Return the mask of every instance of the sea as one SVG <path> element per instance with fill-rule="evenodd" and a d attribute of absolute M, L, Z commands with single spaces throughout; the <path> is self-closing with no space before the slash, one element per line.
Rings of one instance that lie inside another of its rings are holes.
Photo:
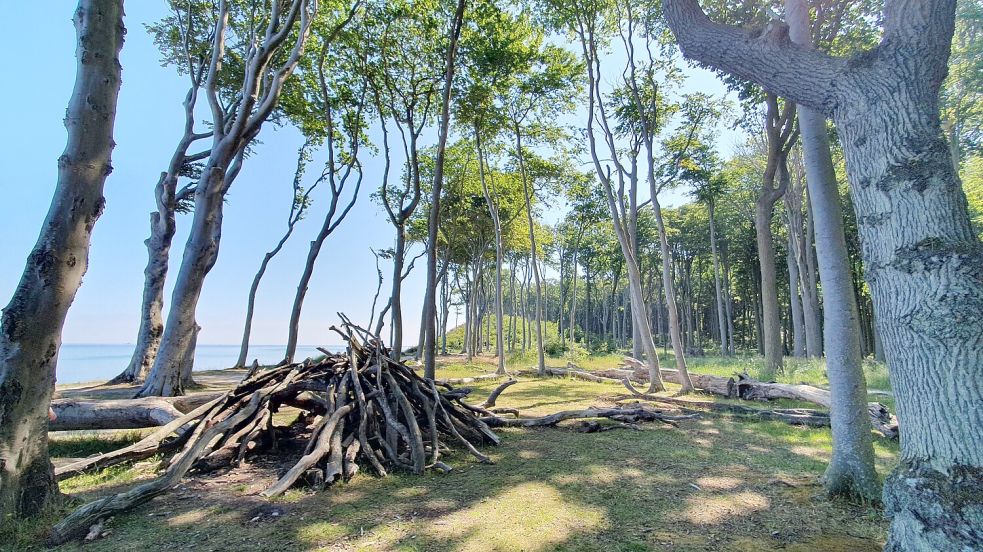
<path fill-rule="evenodd" d="M 103 382 L 113 378 L 125 369 L 132 355 L 134 344 L 63 344 L 59 353 L 56 378 L 59 384 Z M 239 345 L 197 345 L 194 366 L 194 371 L 223 369 L 233 367 L 239 355 Z M 261 365 L 274 364 L 282 360 L 286 345 L 254 345 L 249 347 L 248 362 L 258 359 Z M 298 346 L 295 358 L 299 361 L 309 357 L 315 357 L 323 354 L 314 346 Z M 337 352 L 344 351 L 344 346 L 324 346 L 329 351 Z"/>

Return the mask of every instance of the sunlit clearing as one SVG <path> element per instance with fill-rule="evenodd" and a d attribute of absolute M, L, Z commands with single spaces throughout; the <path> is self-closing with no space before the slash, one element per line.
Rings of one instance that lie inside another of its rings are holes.
<path fill-rule="evenodd" d="M 586 507 L 573 503 L 554 488 L 543 483 L 524 483 L 498 496 L 487 499 L 471 507 L 443 517 L 433 526 L 441 537 L 461 542 L 455 549 L 463 551 L 514 550 L 534 551 L 551 549 L 553 545 L 564 541 L 574 534 L 587 532 L 607 525 L 602 509 Z"/>
<path fill-rule="evenodd" d="M 685 520 L 698 525 L 711 525 L 720 523 L 730 518 L 751 514 L 755 512 L 767 509 L 770 505 L 769 499 L 761 494 L 750 491 L 739 492 L 713 496 L 699 495 L 687 499 L 687 507 L 684 513 Z"/>

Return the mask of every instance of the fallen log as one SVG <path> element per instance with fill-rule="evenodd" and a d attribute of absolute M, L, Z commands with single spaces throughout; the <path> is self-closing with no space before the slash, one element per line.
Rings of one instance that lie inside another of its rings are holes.
<path fill-rule="evenodd" d="M 569 377 L 597 383 L 612 382 L 618 383 L 620 380 L 579 370 L 560 368 L 553 368 L 547 367 L 544 374 L 550 377 Z M 523 375 L 535 377 L 539 375 L 536 370 L 524 369 L 518 372 L 519 375 Z"/>
<path fill-rule="evenodd" d="M 672 405 L 680 408 L 685 412 L 692 412 L 709 411 L 715 413 L 727 414 L 767 421 L 778 421 L 794 425 L 799 425 L 813 427 L 830 427 L 830 419 L 828 413 L 813 409 L 762 409 L 730 404 L 707 401 L 696 401 L 652 395 L 640 392 L 626 378 L 623 382 L 632 395 L 617 397 L 616 400 L 634 399 L 655 402 Z"/>
<path fill-rule="evenodd" d="M 478 382 L 485 380 L 491 380 L 500 379 L 507 376 L 505 374 L 485 374 L 473 377 L 453 378 L 434 381 L 439 385 L 457 385 L 468 384 Z"/>
<path fill-rule="evenodd" d="M 771 382 L 762 382 L 755 380 L 745 373 L 738 375 L 737 379 L 690 373 L 695 389 L 728 398 L 737 398 L 747 400 L 763 400 L 786 399 L 807 402 L 830 408 L 831 402 L 830 391 L 813 386 L 802 384 L 787 384 Z M 871 402 L 867 404 L 872 427 L 886 437 L 893 439 L 898 437 L 897 418 L 890 414 L 886 406 L 878 402 Z M 632 370 L 600 371 L 596 373 L 608 376 L 630 372 L 631 379 L 638 381 L 648 381 L 648 373 L 644 365 L 627 356 L 624 361 Z M 662 369 L 663 380 L 679 384 L 678 374 L 675 370 Z"/>
<path fill-rule="evenodd" d="M 276 453 L 295 455 L 289 443 L 307 445 L 297 461 L 263 496 L 274 497 L 302 481 L 325 485 L 349 478 L 359 470 L 359 464 L 370 466 L 380 477 L 397 468 L 419 474 L 428 469 L 446 471 L 450 468 L 439 459 L 456 442 L 482 462 L 491 463 L 491 459 L 476 448 L 475 443 L 497 445 L 500 439 L 480 417 L 461 402 L 466 393 L 440 392 L 433 381 L 423 379 L 407 366 L 391 359 L 388 350 L 342 316 L 345 330 L 333 329 L 349 340 L 348 353 L 328 356 L 321 360 L 280 366 L 248 374 L 233 390 L 187 414 L 173 420 L 143 440 L 126 448 L 59 469 L 59 477 L 124 461 L 179 450 L 167 462 L 162 476 L 123 492 L 92 501 L 71 513 L 53 529 L 49 542 L 54 545 L 82 537 L 92 524 L 143 503 L 175 486 L 189 471 L 206 471 L 235 465 L 262 450 L 266 444 L 274 445 Z M 311 409 L 289 427 L 274 429 L 272 418 L 281 405 L 296 405 Z"/>
<path fill-rule="evenodd" d="M 491 427 L 552 427 L 565 420 L 578 419 L 608 418 L 623 422 L 654 421 L 660 421 L 672 425 L 678 421 L 698 418 L 697 414 L 677 415 L 671 415 L 660 411 L 639 406 L 631 408 L 592 408 L 581 410 L 575 410 L 563 411 L 544 416 L 531 418 L 513 418 L 485 417 L 481 419 Z"/>
<path fill-rule="evenodd" d="M 222 395 L 222 393 L 197 393 L 179 397 L 151 397 L 136 399 L 90 400 L 68 399 L 60 399 L 52 401 L 51 408 L 55 416 L 49 423 L 49 431 L 112 429 L 134 429 L 150 427 L 163 426 L 202 405 Z"/>
<path fill-rule="evenodd" d="M 175 408 L 170 402 L 153 397 L 144 399 L 114 400 L 60 400 L 52 402 L 51 408 L 55 416 L 49 423 L 49 431 L 108 429 L 134 429 L 164 425 L 182 416 L 182 412 Z"/>

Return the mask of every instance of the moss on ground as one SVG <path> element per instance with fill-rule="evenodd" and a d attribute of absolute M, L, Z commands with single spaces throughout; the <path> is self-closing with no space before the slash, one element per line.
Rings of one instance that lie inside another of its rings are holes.
<path fill-rule="evenodd" d="M 363 475 L 319 493 L 295 490 L 272 503 L 255 495 L 277 478 L 276 468 L 259 460 L 237 470 L 188 479 L 174 491 L 109 522 L 110 535 L 85 546 L 89 551 L 149 548 L 155 550 L 523 550 L 527 551 L 762 550 L 880 550 L 887 526 L 878 510 L 823 498 L 817 479 L 830 455 L 830 431 L 710 416 L 681 423 L 678 427 L 644 423 L 641 428 L 582 435 L 568 425 L 553 429 L 503 429 L 503 445 L 485 449 L 497 463 L 493 466 L 482 465 L 458 453 L 445 460 L 456 468 L 450 474 L 394 475 L 384 479 Z M 608 405 L 624 391 L 619 385 L 558 378 L 541 380 L 526 379 L 506 390 L 498 404 L 533 414 Z M 117 468 L 64 481 L 61 488 L 84 498 L 127 487 L 134 480 L 148 476 L 152 461 Z M 47 518 L 0 537 L 0 547 L 12 550 L 38 549 Z M 446 359 L 437 377 L 465 377 L 493 371 L 495 363 L 483 357 L 468 365 L 463 359 Z M 690 360 L 693 371 L 729 375 L 738 370 L 741 360 L 704 358 Z M 878 472 L 884 475 L 896 463 L 897 443 L 875 438 Z M 821 384 L 820 367 L 807 365 L 784 377 Z M 615 366 L 617 355 L 577 363 L 588 369 Z M 484 381 L 472 385 L 475 397 L 484 397 L 498 382 Z M 64 443 L 52 448 L 59 454 L 83 450 Z M 512 360 L 512 367 L 529 366 L 528 359 Z M 84 450 L 102 450 L 89 442 Z"/>

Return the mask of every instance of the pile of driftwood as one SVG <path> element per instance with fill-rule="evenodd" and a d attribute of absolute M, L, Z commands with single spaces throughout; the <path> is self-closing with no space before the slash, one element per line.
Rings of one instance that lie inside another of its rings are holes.
<path fill-rule="evenodd" d="M 316 487 L 351 477 L 362 467 L 382 476 L 395 469 L 419 474 L 428 469 L 451 470 L 440 458 L 454 444 L 462 447 L 482 462 L 492 462 L 475 445 L 499 443 L 499 438 L 479 416 L 496 414 L 484 408 L 467 405 L 461 401 L 470 391 L 424 379 L 407 366 L 391 359 L 386 349 L 348 323 L 339 331 L 349 343 L 347 353 L 330 355 L 319 361 L 288 365 L 262 371 L 254 369 L 234 389 L 174 419 L 134 445 L 60 468 L 56 473 L 60 479 L 90 470 L 176 451 L 161 476 L 127 491 L 86 503 L 54 527 L 50 540 L 53 545 L 81 536 L 101 520 L 142 503 L 172 488 L 190 471 L 204 472 L 237 465 L 252 453 L 272 447 L 278 439 L 272 417 L 284 404 L 303 410 L 294 427 L 305 433 L 306 448 L 301 451 L 279 449 L 277 454 L 299 457 L 277 482 L 261 493 L 268 498 L 280 494 L 299 482 Z"/>
<path fill-rule="evenodd" d="M 91 457 L 55 470 L 58 480 L 126 462 L 171 454 L 161 476 L 120 493 L 100 498 L 78 508 L 53 528 L 48 543 L 55 545 L 79 538 L 111 516 L 141 504 L 173 488 L 189 472 L 202 473 L 235 466 L 261 451 L 272 451 L 291 466 L 261 496 L 273 497 L 298 484 L 319 488 L 351 477 L 363 467 L 382 477 L 394 469 L 420 474 L 429 469 L 445 472 L 452 470 L 440 458 L 454 446 L 459 446 L 483 463 L 493 463 L 476 445 L 500 443 L 491 427 L 552 427 L 566 420 L 611 419 L 619 424 L 602 426 L 595 421 L 585 421 L 575 428 L 583 433 L 635 427 L 638 422 L 659 422 L 669 425 L 699 416 L 695 413 L 675 414 L 637 404 L 621 408 L 593 408 L 563 411 L 540 417 L 522 417 L 516 409 L 495 407 L 500 394 L 518 381 L 512 378 L 498 385 L 481 405 L 464 402 L 473 390 L 444 381 L 425 380 L 411 368 L 390 358 L 388 350 L 369 334 L 346 320 L 343 329 L 333 328 L 349 342 L 346 354 L 329 354 L 324 359 L 260 370 L 256 364 L 234 389 L 202 404 L 202 398 L 186 399 L 170 406 L 155 399 L 119 401 L 111 407 L 125 411 L 106 422 L 93 421 L 110 411 L 98 405 L 61 407 L 64 414 L 73 408 L 82 413 L 73 424 L 103 427 L 107 424 L 164 424 L 139 442 L 119 450 Z M 284 405 L 302 410 L 296 422 L 288 427 L 274 426 L 273 417 Z M 183 415 L 176 407 L 188 409 L 197 406 Z M 301 442 L 299 449 L 288 444 Z"/>

